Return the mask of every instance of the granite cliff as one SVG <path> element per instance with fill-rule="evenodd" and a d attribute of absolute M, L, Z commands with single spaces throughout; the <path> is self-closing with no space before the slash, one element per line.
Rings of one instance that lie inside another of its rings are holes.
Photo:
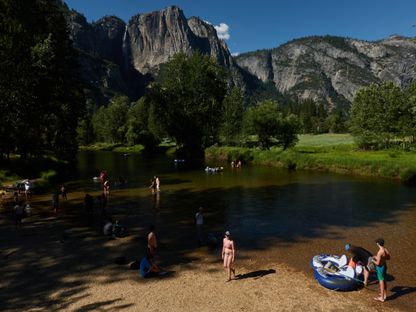
<path fill-rule="evenodd" d="M 210 55 L 229 71 L 229 86 L 238 85 L 243 88 L 248 98 L 253 100 L 265 97 L 300 99 L 311 99 L 325 104 L 329 109 L 336 107 L 347 108 L 358 89 L 373 82 L 392 80 L 404 88 L 413 79 L 413 67 L 416 62 L 416 43 L 415 39 L 393 36 L 387 39 L 374 42 L 327 36 L 321 37 L 317 36 L 297 39 L 273 49 L 245 53 L 233 58 L 225 42 L 219 39 L 213 26 L 197 17 L 186 18 L 182 10 L 175 6 L 171 6 L 159 11 L 133 16 L 127 24 L 116 16 L 107 16 L 89 24 L 83 15 L 75 11 L 69 11 L 68 18 L 70 33 L 75 48 L 79 51 L 83 78 L 87 86 L 87 94 L 98 102 L 105 102 L 116 93 L 126 94 L 133 100 L 144 94 L 146 86 L 157 75 L 160 65 L 167 62 L 172 56 L 179 52 L 190 53 L 197 51 Z"/>
<path fill-rule="evenodd" d="M 189 53 L 197 51 L 210 55 L 234 74 L 230 76 L 230 84 L 241 83 L 243 78 L 226 45 L 222 40 L 218 39 L 215 28 L 210 24 L 196 17 L 187 19 L 178 7 L 172 6 L 163 10 L 145 14 L 134 15 L 127 24 L 115 16 L 106 16 L 93 23 L 88 23 L 83 15 L 75 11 L 71 11 L 68 15 L 69 31 L 75 47 L 79 52 L 83 78 L 89 87 L 89 92 L 95 95 L 96 99 L 101 97 L 101 103 L 116 93 L 128 94 L 133 100 L 143 94 L 146 86 L 157 73 L 160 65 L 167 62 L 172 56 L 180 52 Z"/>
<path fill-rule="evenodd" d="M 416 40 L 397 36 L 396 35 L 384 40 L 373 42 L 328 36 L 320 37 L 315 36 L 294 40 L 274 49 L 264 50 L 242 54 L 235 58 L 237 64 L 264 82 L 271 82 L 281 94 L 287 94 L 297 99 L 304 99 L 311 98 L 316 101 L 325 103 L 329 107 L 349 105 L 358 89 L 373 82 L 380 82 L 386 80 L 391 80 L 403 87 L 409 84 L 413 77 L 413 67 L 416 62 Z"/>

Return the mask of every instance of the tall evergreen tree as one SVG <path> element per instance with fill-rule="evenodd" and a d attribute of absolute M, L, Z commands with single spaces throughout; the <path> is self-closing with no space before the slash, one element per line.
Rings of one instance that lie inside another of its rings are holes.
<path fill-rule="evenodd" d="M 167 134 L 173 138 L 186 154 L 201 155 L 204 148 L 218 142 L 218 131 L 221 120 L 221 114 L 222 102 L 227 88 L 224 70 L 209 56 L 198 53 L 194 53 L 190 55 L 177 54 L 166 64 L 160 82 L 152 84 L 149 90 L 149 97 L 152 103 L 154 116 L 163 127 Z"/>
<path fill-rule="evenodd" d="M 234 145 L 241 141 L 240 135 L 242 128 L 242 122 L 244 111 L 244 106 L 243 104 L 244 98 L 239 87 L 233 87 L 230 91 L 225 97 L 223 102 L 222 123 L 220 133 L 224 139 L 224 143 L 228 145 Z"/>
<path fill-rule="evenodd" d="M 52 150 L 59 158 L 73 159 L 77 149 L 76 130 L 78 119 L 84 108 L 81 86 L 78 81 L 77 61 L 68 32 L 62 5 L 59 1 L 53 0 L 0 0 L 0 73 L 0 108 L 3 114 L 2 118 L 1 137 L 9 137 L 1 146 L 3 153 L 15 152 L 24 157 L 31 155 L 39 155 Z"/>

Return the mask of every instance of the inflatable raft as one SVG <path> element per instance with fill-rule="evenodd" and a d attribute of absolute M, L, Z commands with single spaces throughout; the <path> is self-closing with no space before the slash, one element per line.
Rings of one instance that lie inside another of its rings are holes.
<path fill-rule="evenodd" d="M 207 167 L 203 170 L 205 170 L 205 172 L 213 173 L 220 172 L 224 170 L 224 167 Z"/>
<path fill-rule="evenodd" d="M 359 264 L 355 269 L 347 265 L 347 258 L 345 255 L 341 256 L 322 254 L 314 256 L 311 262 L 311 265 L 313 269 L 315 279 L 323 286 L 331 290 L 344 291 L 350 291 L 358 289 L 363 285 L 362 278 L 363 268 Z"/>

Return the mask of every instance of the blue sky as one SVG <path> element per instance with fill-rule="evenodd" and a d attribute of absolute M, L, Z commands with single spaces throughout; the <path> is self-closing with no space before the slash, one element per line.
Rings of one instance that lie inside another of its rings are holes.
<path fill-rule="evenodd" d="M 245 0 L 208 0 L 202 1 L 192 0 L 66 0 L 68 6 L 84 14 L 90 22 L 106 15 L 116 15 L 127 22 L 133 15 L 159 10 L 171 5 L 177 5 L 183 10 L 186 17 L 197 16 L 215 25 L 225 24 L 218 30 L 225 38 L 231 52 L 238 53 L 267 48 L 272 48 L 293 39 L 311 35 L 336 35 L 368 40 L 378 40 L 393 34 L 408 36 L 416 36 L 416 27 L 411 26 L 416 23 L 416 0 L 285 0 L 257 0 L 253 1 Z"/>

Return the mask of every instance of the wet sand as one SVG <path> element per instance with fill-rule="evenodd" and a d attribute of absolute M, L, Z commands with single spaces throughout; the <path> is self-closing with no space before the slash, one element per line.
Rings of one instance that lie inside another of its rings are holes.
<path fill-rule="evenodd" d="M 181 237 L 162 236 L 157 262 L 170 272 L 166 277 L 142 280 L 136 270 L 130 270 L 128 263 L 137 260 L 145 253 L 145 227 L 148 223 L 139 213 L 128 217 L 131 225 L 129 237 L 113 240 L 107 240 L 97 225 L 85 226 L 80 208 L 83 193 L 70 193 L 70 201 L 61 204 L 63 208 L 57 217 L 49 210 L 49 196 L 40 196 L 32 199 L 33 216 L 25 220 L 22 229 L 15 230 L 9 206 L 1 210 L 0 229 L 0 289 L 0 311 L 113 311 L 117 310 L 134 311 L 303 311 L 408 311 L 413 305 L 414 292 L 381 304 L 372 300 L 377 294 L 377 285 L 372 285 L 367 289 L 345 293 L 330 291 L 318 285 L 303 261 L 297 261 L 323 245 L 327 245 L 329 251 L 334 248 L 334 240 L 321 240 L 315 244 L 305 241 L 289 245 L 270 240 L 267 250 L 239 250 L 237 255 L 236 272 L 240 279 L 225 283 L 226 276 L 223 270 L 218 249 L 213 251 L 204 247 L 177 248 Z M 122 265 L 115 264 L 114 259 L 121 256 L 126 257 L 127 263 Z M 122 193 L 112 198 L 113 202 L 122 201 Z M 123 206 L 113 214 L 123 215 Z M 409 283 L 414 282 L 414 276 L 409 276 Z M 192 246 L 195 242 L 188 242 L 185 246 Z M 187 233 L 183 238 L 193 237 Z M 394 267 L 392 259 L 392 273 Z"/>

